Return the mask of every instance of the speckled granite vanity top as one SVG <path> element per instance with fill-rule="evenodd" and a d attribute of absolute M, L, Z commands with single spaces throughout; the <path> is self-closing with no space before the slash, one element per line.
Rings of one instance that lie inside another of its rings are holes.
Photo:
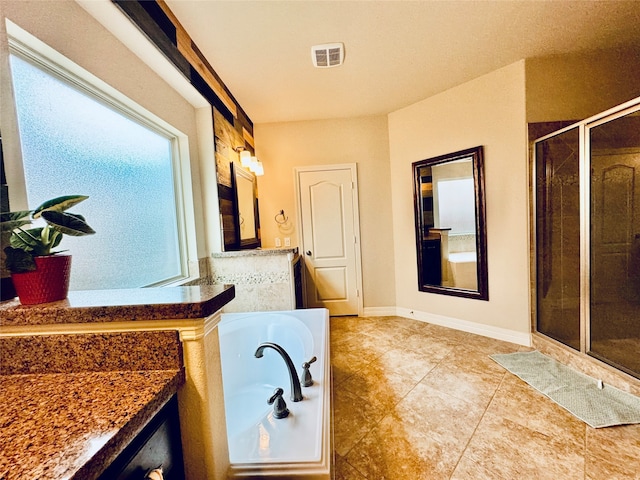
<path fill-rule="evenodd" d="M 0 478 L 4 480 L 41 479 L 94 479 L 108 466 L 185 381 L 181 342 L 177 331 L 158 332 L 130 332 L 0 338 L 0 471 Z"/>
<path fill-rule="evenodd" d="M 285 255 L 292 254 L 294 255 L 298 253 L 298 247 L 287 247 L 285 248 L 272 248 L 264 249 L 260 248 L 256 249 L 251 249 L 213 253 L 211 255 L 212 258 L 246 257 L 259 256 L 264 256 Z"/>
<path fill-rule="evenodd" d="M 67 299 L 61 301 L 24 307 L 17 299 L 0 303 L 0 326 L 39 325 L 73 323 L 108 322 L 186 318 L 204 318 L 214 313 L 231 300 L 235 294 L 234 285 L 204 285 L 200 286 L 149 288 L 118 290 L 70 291 Z"/>
<path fill-rule="evenodd" d="M 222 308 L 235 295 L 233 286 L 204 286 L 85 292 L 71 292 L 66 300 L 42 305 L 22 306 L 17 300 L 0 303 L 0 333 L 15 327 L 37 326 L 40 334 L 0 335 L 0 480 L 67 479 L 94 480 L 112 462 L 185 382 L 184 360 L 179 332 L 169 326 L 167 331 L 130 331 L 95 333 L 47 334 L 47 325 L 144 320 L 165 320 L 205 318 Z"/>
<path fill-rule="evenodd" d="M 65 374 L 35 374 L 0 376 L 0 386 L 4 399 L 0 404 L 0 478 L 5 480 L 30 479 L 95 479 L 117 456 L 170 397 L 184 380 L 183 370 L 168 371 L 88 372 Z"/>

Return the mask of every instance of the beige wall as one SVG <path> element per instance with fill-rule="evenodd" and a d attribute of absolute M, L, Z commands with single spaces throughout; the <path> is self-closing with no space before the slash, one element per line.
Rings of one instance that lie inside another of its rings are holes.
<path fill-rule="evenodd" d="M 528 59 L 526 65 L 527 121 L 531 123 L 538 122 L 569 120 L 582 120 L 613 107 L 640 96 L 640 50 L 607 50 L 578 55 L 562 55 Z"/>
<path fill-rule="evenodd" d="M 2 1 L 2 23 L 7 18 L 159 117 L 166 121 L 189 137 L 193 197 L 197 235 L 197 257 L 206 257 L 204 225 L 202 209 L 196 116 L 196 109 L 145 64 L 74 1 L 69 0 L 35 1 Z M 2 115 L 2 133 L 13 131 L 6 114 Z M 2 106 L 6 107 L 11 101 L 6 98 L 7 89 L 3 88 Z M 4 87 L 8 77 L 3 74 L 2 79 Z M 3 141 L 12 141 L 5 137 Z M 216 215 L 215 224 L 219 223 Z"/>
<path fill-rule="evenodd" d="M 275 237 L 290 237 L 294 247 L 298 240 L 293 168 L 299 166 L 351 163 L 358 164 L 364 307 L 396 307 L 522 332 L 528 332 L 528 227 L 526 122 L 581 119 L 640 95 L 640 53 L 612 51 L 592 54 L 538 58 L 521 61 L 386 116 L 255 125 L 257 156 L 264 162 L 266 174 L 258 179 L 263 247 L 275 247 Z M 203 134 L 212 129 L 195 119 L 209 114 L 196 109 L 72 0 L 40 2 L 2 0 L 2 14 L 188 135 L 198 242 L 198 258 L 220 249 L 217 197 L 206 197 L 216 189 L 200 179 L 214 176 L 210 162 L 202 157 L 212 152 L 211 138 L 198 142 L 198 125 Z M 484 144 L 486 161 L 488 250 L 490 302 L 485 302 L 418 292 L 417 284 L 411 162 Z M 273 218 L 283 208 L 294 228 L 281 232 Z M 12 132 L 3 110 L 2 129 L 5 136 Z M 7 99 L 2 97 L 2 108 L 6 111 Z"/>
<path fill-rule="evenodd" d="M 523 333 L 529 333 L 528 199 L 527 192 L 528 184 L 525 97 L 525 62 L 520 61 L 389 115 L 389 125 L 393 227 L 395 235 L 396 304 L 400 309 L 456 319 L 475 324 Z M 472 147 L 484 145 L 486 190 L 489 302 L 428 293 L 418 291 L 413 206 L 412 162 Z"/>
<path fill-rule="evenodd" d="M 362 265 L 363 274 L 364 308 L 395 306 L 395 292 L 393 274 L 393 236 L 392 232 L 388 135 L 386 115 L 358 118 L 254 125 L 257 157 L 264 163 L 265 175 L 258 179 L 261 232 L 263 247 L 275 247 L 275 237 L 291 236 L 292 247 L 298 245 L 297 215 L 294 182 L 294 167 L 335 164 L 356 163 L 358 172 Z M 280 210 L 284 210 L 294 228 L 283 233 L 275 222 L 274 217 Z"/>

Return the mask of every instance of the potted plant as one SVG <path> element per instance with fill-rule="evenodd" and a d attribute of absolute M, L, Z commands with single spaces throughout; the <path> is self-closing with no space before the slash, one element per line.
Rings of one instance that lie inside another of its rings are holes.
<path fill-rule="evenodd" d="M 0 214 L 0 227 L 2 232 L 10 232 L 9 246 L 4 247 L 6 269 L 10 271 L 15 288 L 22 304 L 34 304 L 45 303 L 67 298 L 71 263 L 71 256 L 52 251 L 60 244 L 63 235 L 82 236 L 95 233 L 81 215 L 65 211 L 89 197 L 81 195 L 70 195 L 55 198 L 45 202 L 33 211 L 27 210 Z M 24 228 L 36 220 L 43 220 L 44 226 Z"/>

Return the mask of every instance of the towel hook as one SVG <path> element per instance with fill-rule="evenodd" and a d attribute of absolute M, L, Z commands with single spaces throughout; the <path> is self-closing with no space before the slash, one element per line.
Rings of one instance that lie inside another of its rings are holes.
<path fill-rule="evenodd" d="M 281 225 L 286 224 L 288 220 L 288 218 L 285 214 L 284 210 L 281 209 L 279 213 L 275 215 L 274 219 L 276 223 L 280 224 Z"/>

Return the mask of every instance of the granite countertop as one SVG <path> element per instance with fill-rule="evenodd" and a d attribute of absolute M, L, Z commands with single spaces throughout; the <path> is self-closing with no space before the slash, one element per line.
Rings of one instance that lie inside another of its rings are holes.
<path fill-rule="evenodd" d="M 154 332 L 117 332 L 98 334 L 48 335 L 0 338 L 0 392 L 0 480 L 60 479 L 94 480 L 118 456 L 185 381 L 182 347 L 177 330 Z"/>
<path fill-rule="evenodd" d="M 3 480 L 62 479 L 75 479 L 90 480 L 98 477 L 164 404 L 184 381 L 184 370 L 128 371 L 9 375 L 0 376 L 0 387 L 3 397 L 0 407 L 0 476 Z"/>
<path fill-rule="evenodd" d="M 209 317 L 234 298 L 236 289 L 231 285 L 202 285 L 204 286 L 148 288 L 125 290 L 73 291 L 65 300 L 40 305 L 22 306 L 17 299 L 0 303 L 0 459 L 0 480 L 64 479 L 95 480 L 186 381 L 182 345 L 178 330 L 154 331 L 136 331 L 54 334 L 54 326 L 98 322 L 125 322 L 153 320 L 200 319 Z M 29 326 L 43 327 L 37 335 L 30 334 Z M 21 334 L 15 334 L 15 327 L 27 329 Z"/>
<path fill-rule="evenodd" d="M 133 289 L 84 291 L 70 291 L 66 300 L 36 305 L 21 305 L 18 299 L 11 300 L 0 303 L 0 326 L 47 325 L 52 324 L 104 322 L 116 322 L 142 320 L 147 320 L 204 318 L 216 312 L 235 297 L 235 289 L 234 285 L 202 285 L 200 286 L 145 288 Z"/>
<path fill-rule="evenodd" d="M 298 254 L 298 247 L 287 247 L 285 248 L 270 248 L 264 249 L 260 248 L 256 249 L 250 249 L 212 253 L 210 257 L 214 258 L 244 257 L 259 256 L 266 256 L 294 254 Z"/>

